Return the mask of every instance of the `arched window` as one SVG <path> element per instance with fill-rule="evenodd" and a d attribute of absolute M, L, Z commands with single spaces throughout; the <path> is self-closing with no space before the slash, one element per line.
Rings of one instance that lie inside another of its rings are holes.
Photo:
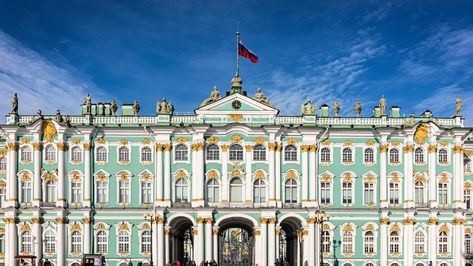
<path fill-rule="evenodd" d="M 152 203 L 152 182 L 148 181 L 142 181 L 141 184 L 141 203 L 143 204 L 147 204 Z"/>
<path fill-rule="evenodd" d="M 254 203 L 261 203 L 266 202 L 266 186 L 264 180 L 260 179 L 259 179 L 254 182 L 254 194 L 253 199 Z"/>
<path fill-rule="evenodd" d="M 71 235 L 71 252 L 74 253 L 81 253 L 82 251 L 82 236 L 80 231 L 73 231 Z"/>
<path fill-rule="evenodd" d="M 188 149 L 186 145 L 184 144 L 180 144 L 175 147 L 175 161 L 187 161 L 188 159 Z"/>
<path fill-rule="evenodd" d="M 144 230 L 141 235 L 141 253 L 151 253 L 151 232 L 148 230 Z"/>
<path fill-rule="evenodd" d="M 152 151 L 150 147 L 143 147 L 141 150 L 141 161 L 144 163 L 150 163 L 152 160 Z"/>
<path fill-rule="evenodd" d="M 243 200 L 243 184 L 241 179 L 239 178 L 233 178 L 230 182 L 230 201 L 233 202 L 242 202 Z"/>
<path fill-rule="evenodd" d="M 102 162 L 102 163 L 107 161 L 107 149 L 103 146 L 98 146 L 96 150 L 96 161 L 98 162 Z"/>
<path fill-rule="evenodd" d="M 82 160 L 82 150 L 81 148 L 77 146 L 73 146 L 71 149 L 71 161 L 76 162 L 81 162 Z"/>
<path fill-rule="evenodd" d="M 120 162 L 129 162 L 130 160 L 130 155 L 128 147 L 122 146 L 123 147 L 119 147 L 119 153 L 118 157 Z"/>
<path fill-rule="evenodd" d="M 439 204 L 444 205 L 448 204 L 448 183 L 444 182 L 439 182 L 438 185 L 439 203 Z"/>
<path fill-rule="evenodd" d="M 465 188 L 464 191 L 464 197 L 465 207 L 467 210 L 471 209 L 472 203 L 472 190 L 469 188 Z"/>
<path fill-rule="evenodd" d="M 448 155 L 447 150 L 442 148 L 443 149 L 439 149 L 438 154 L 438 161 L 441 165 L 442 164 L 448 163 Z"/>
<path fill-rule="evenodd" d="M 126 231 L 122 231 L 124 230 L 118 232 L 118 253 L 129 253 L 130 251 L 130 234 Z"/>
<path fill-rule="evenodd" d="M 448 263 L 441 263 L 440 266 L 449 266 Z"/>
<path fill-rule="evenodd" d="M 24 231 L 21 235 L 20 241 L 21 239 L 20 252 L 22 253 L 26 253 L 28 254 L 32 252 L 32 235 L 30 231 Z"/>
<path fill-rule="evenodd" d="M 48 144 L 45 148 L 45 161 L 55 161 L 56 159 L 56 149 L 53 144 Z"/>
<path fill-rule="evenodd" d="M 323 231 L 322 232 L 322 252 L 325 253 L 330 253 L 331 240 L 330 233 L 329 231 L 325 230 Z"/>
<path fill-rule="evenodd" d="M 374 235 L 372 231 L 367 231 L 364 236 L 364 253 L 367 254 L 371 254 L 375 252 L 375 244 Z"/>
<path fill-rule="evenodd" d="M 353 183 L 349 181 L 344 181 L 342 184 L 342 204 L 352 204 L 353 202 Z"/>
<path fill-rule="evenodd" d="M 464 171 L 468 173 L 472 172 L 472 168 L 471 159 L 467 157 L 465 157 L 464 160 Z"/>
<path fill-rule="evenodd" d="M 390 182 L 389 185 L 389 200 L 390 204 L 399 204 L 399 198 L 400 192 L 399 183 L 397 182 Z"/>
<path fill-rule="evenodd" d="M 235 161 L 239 161 L 243 160 L 243 148 L 241 145 L 237 144 L 232 144 L 229 148 L 229 160 Z"/>
<path fill-rule="evenodd" d="M 257 144 L 259 145 L 255 145 L 253 151 L 253 160 L 256 161 L 265 161 L 266 159 L 266 149 L 263 145 Z"/>
<path fill-rule="evenodd" d="M 423 232 L 421 231 L 417 231 L 415 235 L 414 244 L 414 249 L 415 253 L 425 253 L 425 237 Z"/>
<path fill-rule="evenodd" d="M 293 145 L 286 145 L 284 149 L 284 160 L 287 161 L 297 161 L 297 147 Z"/>
<path fill-rule="evenodd" d="M 101 203 L 104 204 L 108 202 L 108 182 L 105 180 L 98 180 L 96 183 L 96 199 L 97 203 Z"/>
<path fill-rule="evenodd" d="M 6 170 L 7 162 L 7 161 L 6 157 L 0 157 L 0 171 Z"/>
<path fill-rule="evenodd" d="M 286 180 L 285 185 L 285 203 L 297 203 L 297 188 L 298 188 L 296 180 L 295 180 L 291 178 L 291 179 Z"/>
<path fill-rule="evenodd" d="M 415 184 L 415 205 L 418 207 L 425 207 L 426 204 L 424 194 L 424 183 L 421 181 L 416 181 Z"/>
<path fill-rule="evenodd" d="M 50 180 L 46 182 L 45 197 L 45 202 L 48 203 L 55 203 L 56 201 L 56 183 L 54 180 Z"/>
<path fill-rule="evenodd" d="M 5 248 L 6 244 L 5 235 L 4 233 L 0 233 L 0 253 L 5 254 Z"/>
<path fill-rule="evenodd" d="M 438 253 L 448 253 L 448 236 L 447 232 L 441 232 L 439 233 L 438 244 Z"/>
<path fill-rule="evenodd" d="M 320 154 L 321 157 L 320 158 L 321 162 L 326 163 L 330 162 L 331 160 L 331 158 L 330 149 L 326 147 L 325 147 L 321 149 Z"/>
<path fill-rule="evenodd" d="M 365 161 L 365 163 L 374 163 L 374 150 L 372 148 L 369 148 L 365 149 L 364 157 Z"/>
<path fill-rule="evenodd" d="M 107 253 L 108 249 L 108 237 L 107 232 L 103 230 L 99 230 L 97 234 L 96 245 L 97 249 L 97 253 L 103 254 L 101 253 Z"/>
<path fill-rule="evenodd" d="M 393 263 L 389 266 L 399 266 L 399 264 L 397 263 Z"/>
<path fill-rule="evenodd" d="M 368 263 L 366 263 L 365 266 L 374 266 L 374 264 L 370 262 Z"/>
<path fill-rule="evenodd" d="M 32 155 L 31 148 L 28 146 L 22 146 L 20 150 L 20 160 L 24 162 L 31 162 L 32 160 Z"/>
<path fill-rule="evenodd" d="M 464 241 L 464 243 L 465 253 L 470 255 L 471 253 L 472 255 L 472 235 L 470 234 L 465 234 Z"/>
<path fill-rule="evenodd" d="M 217 180 L 215 179 L 210 179 L 207 183 L 207 202 L 211 203 L 215 203 L 219 202 L 219 184 Z"/>
<path fill-rule="evenodd" d="M 50 229 L 46 231 L 44 235 L 45 239 L 44 240 L 44 252 L 47 253 L 55 253 L 56 249 L 56 244 L 55 233 Z"/>
<path fill-rule="evenodd" d="M 175 194 L 176 192 L 175 198 L 176 202 L 186 203 L 189 202 L 188 199 L 188 184 L 187 179 L 183 178 L 179 178 L 181 179 L 177 179 L 175 185 Z"/>
<path fill-rule="evenodd" d="M 76 262 L 77 263 L 72 263 L 71 266 L 80 266 L 80 264 Z"/>
<path fill-rule="evenodd" d="M 353 234 L 351 231 L 347 231 L 343 233 L 342 240 L 342 252 L 345 253 L 349 253 L 347 254 L 353 253 Z"/>
<path fill-rule="evenodd" d="M 414 157 L 415 163 L 424 163 L 424 151 L 421 147 L 417 147 L 414 152 Z"/>
<path fill-rule="evenodd" d="M 416 266 L 426 266 L 422 263 L 417 263 Z"/>
<path fill-rule="evenodd" d="M 389 152 L 389 159 L 390 163 L 399 163 L 400 161 L 399 150 L 395 149 L 391 149 Z"/>
<path fill-rule="evenodd" d="M 389 237 L 389 252 L 392 254 L 399 254 L 400 248 L 399 236 L 398 232 L 391 232 L 390 236 Z"/>
<path fill-rule="evenodd" d="M 123 180 L 119 181 L 119 203 L 121 204 L 125 204 L 130 202 L 130 182 L 127 180 Z"/>
<path fill-rule="evenodd" d="M 206 153 L 206 159 L 209 160 L 219 160 L 219 148 L 218 146 L 214 144 L 211 144 L 207 146 Z"/>
<path fill-rule="evenodd" d="M 352 150 L 349 148 L 344 148 L 342 151 L 342 159 L 343 163 L 352 163 L 353 161 L 353 157 Z"/>
<path fill-rule="evenodd" d="M 79 181 L 73 181 L 71 184 L 71 202 L 74 203 L 78 203 L 82 202 L 82 183 Z"/>
<path fill-rule="evenodd" d="M 23 203 L 31 203 L 32 185 L 30 181 L 21 181 L 21 197 L 20 202 Z"/>

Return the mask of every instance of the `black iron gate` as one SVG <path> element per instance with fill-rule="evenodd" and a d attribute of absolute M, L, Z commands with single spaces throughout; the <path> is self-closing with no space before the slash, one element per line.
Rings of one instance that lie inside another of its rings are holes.
<path fill-rule="evenodd" d="M 224 266 L 247 266 L 254 265 L 254 237 L 245 230 L 241 228 L 230 228 L 220 233 L 219 238 L 219 265 Z"/>

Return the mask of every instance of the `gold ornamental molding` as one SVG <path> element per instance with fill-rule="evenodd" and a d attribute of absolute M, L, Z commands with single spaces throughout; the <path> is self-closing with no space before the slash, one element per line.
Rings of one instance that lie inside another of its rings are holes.
<path fill-rule="evenodd" d="M 369 139 L 366 143 L 367 146 L 373 146 L 377 143 L 372 139 Z"/>
<path fill-rule="evenodd" d="M 296 138 L 290 137 L 292 138 L 288 138 L 287 143 L 290 145 L 295 145 L 297 142 Z"/>
<path fill-rule="evenodd" d="M 6 147 L 8 151 L 17 151 L 18 149 L 18 147 L 17 143 L 13 142 L 10 142 L 6 144 Z"/>
<path fill-rule="evenodd" d="M 297 174 L 294 170 L 290 169 L 292 170 L 288 170 L 286 174 L 286 177 L 292 179 L 293 179 L 297 178 Z"/>
<path fill-rule="evenodd" d="M 263 139 L 265 138 L 260 137 L 256 138 L 255 142 L 256 144 L 260 144 L 260 145 L 264 144 L 265 140 Z"/>
<path fill-rule="evenodd" d="M 235 121 L 239 121 L 244 119 L 242 118 L 244 118 L 242 114 L 229 114 L 228 116 L 230 120 Z"/>
<path fill-rule="evenodd" d="M 192 151 L 196 151 L 203 150 L 205 145 L 205 143 L 203 142 L 199 143 L 195 143 L 191 145 L 191 147 Z"/>
<path fill-rule="evenodd" d="M 57 142 L 56 144 L 58 148 L 59 151 L 66 151 L 67 149 L 67 144 L 63 142 Z"/>
<path fill-rule="evenodd" d="M 242 138 L 240 135 L 234 135 L 231 137 L 231 141 L 234 142 L 241 142 Z"/>
<path fill-rule="evenodd" d="M 263 170 L 260 169 L 256 171 L 254 175 L 255 177 L 255 179 L 265 179 L 266 175 Z"/>
<path fill-rule="evenodd" d="M 91 144 L 89 143 L 84 143 L 83 146 L 85 151 L 90 151 L 91 147 Z"/>
<path fill-rule="evenodd" d="M 155 147 L 156 151 L 163 151 L 163 144 L 156 144 Z"/>
<path fill-rule="evenodd" d="M 301 145 L 301 151 L 304 152 L 308 152 L 309 150 L 309 145 Z"/>
<path fill-rule="evenodd" d="M 441 226 L 439 230 L 439 232 L 449 232 L 449 229 L 447 225 L 445 224 Z"/>
<path fill-rule="evenodd" d="M 466 219 L 462 218 L 454 218 L 452 222 L 454 225 L 461 225 L 466 224 Z"/>
<path fill-rule="evenodd" d="M 380 145 L 380 152 L 382 153 L 386 153 L 388 150 L 388 145 L 384 144 Z"/>
<path fill-rule="evenodd" d="M 409 153 L 413 152 L 414 146 L 413 144 L 409 144 L 411 145 L 407 145 L 403 148 L 404 152 Z"/>
<path fill-rule="evenodd" d="M 391 144 L 393 146 L 399 146 L 400 145 L 400 141 L 392 141 Z"/>
<path fill-rule="evenodd" d="M 96 140 L 97 145 L 98 144 L 102 144 L 100 145 L 106 144 L 106 140 L 102 137 Z"/>
<path fill-rule="evenodd" d="M 177 179 L 178 177 L 178 179 L 181 178 L 186 178 L 187 176 L 186 172 L 183 170 L 181 169 L 177 171 L 175 175 Z"/>
<path fill-rule="evenodd" d="M 7 150 L 0 150 L 0 157 L 5 157 L 7 153 Z"/>
<path fill-rule="evenodd" d="M 124 139 L 121 139 L 119 142 L 120 145 L 128 145 L 129 144 L 128 140 Z"/>
<path fill-rule="evenodd" d="M 228 145 L 224 144 L 223 145 L 222 143 L 221 148 L 223 152 L 227 152 L 228 150 Z"/>
<path fill-rule="evenodd" d="M 215 137 L 216 136 L 212 136 L 207 139 L 208 143 L 213 144 L 215 144 L 219 142 L 219 138 Z"/>
<path fill-rule="evenodd" d="M 52 142 L 54 138 L 55 137 L 57 136 L 57 132 L 56 128 L 54 124 L 51 120 L 45 120 L 42 125 L 42 129 L 43 139 L 44 139 L 48 142 Z"/>
<path fill-rule="evenodd" d="M 431 144 L 430 146 L 429 144 L 428 151 L 431 153 L 435 153 L 437 150 L 437 145 Z"/>
<path fill-rule="evenodd" d="M 172 147 L 173 146 L 169 143 L 163 145 L 164 147 L 164 151 L 168 151 L 167 152 L 171 151 Z"/>
<path fill-rule="evenodd" d="M 455 154 L 460 153 L 463 151 L 463 147 L 458 145 L 455 145 L 453 149 L 453 150 Z"/>
<path fill-rule="evenodd" d="M 429 132 L 429 128 L 428 124 L 424 123 L 421 123 L 417 128 L 414 134 L 414 138 L 417 142 L 418 145 L 423 145 L 425 142 L 428 136 Z"/>
<path fill-rule="evenodd" d="M 324 140 L 324 142 L 323 140 L 322 145 L 326 145 L 327 146 L 331 144 L 331 141 L 328 139 Z"/>
<path fill-rule="evenodd" d="M 275 151 L 277 148 L 277 143 L 270 143 L 269 142 L 268 147 L 270 151 Z"/>
<path fill-rule="evenodd" d="M 246 145 L 245 148 L 246 152 L 251 152 L 253 150 L 253 146 L 251 145 Z"/>
<path fill-rule="evenodd" d="M 145 138 L 142 140 L 142 144 L 147 145 L 151 144 L 151 141 L 147 138 Z"/>
<path fill-rule="evenodd" d="M 309 145 L 309 152 L 316 152 L 317 150 L 317 145 L 313 144 L 315 145 Z"/>
<path fill-rule="evenodd" d="M 406 225 L 414 225 L 415 223 L 415 219 L 411 218 L 407 218 L 403 220 L 403 224 Z"/>
<path fill-rule="evenodd" d="M 218 173 L 217 171 L 212 169 L 213 170 L 209 170 L 209 172 L 207 174 L 207 178 L 210 179 L 218 179 Z"/>
<path fill-rule="evenodd" d="M 90 224 L 91 222 L 91 221 L 90 217 L 84 217 L 83 219 L 82 217 L 82 222 L 85 224 Z"/>
<path fill-rule="evenodd" d="M 57 217 L 55 220 L 57 224 L 66 224 L 68 223 L 68 219 L 65 217 Z"/>
<path fill-rule="evenodd" d="M 381 218 L 380 220 L 380 224 L 385 225 L 389 224 L 390 223 L 390 219 L 388 218 Z"/>

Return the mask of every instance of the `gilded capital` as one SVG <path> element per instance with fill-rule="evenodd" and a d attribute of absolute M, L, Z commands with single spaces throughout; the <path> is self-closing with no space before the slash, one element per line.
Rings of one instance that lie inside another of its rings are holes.
<path fill-rule="evenodd" d="M 251 152 L 253 150 L 253 146 L 251 145 L 247 145 L 245 146 L 246 152 Z"/>
<path fill-rule="evenodd" d="M 269 142 L 268 147 L 270 151 L 275 151 L 277 147 L 277 143 L 270 143 Z"/>
<path fill-rule="evenodd" d="M 316 152 L 318 148 L 317 145 L 313 144 L 315 145 L 309 145 L 309 151 L 312 152 Z"/>
<path fill-rule="evenodd" d="M 17 151 L 18 149 L 18 144 L 15 142 L 10 142 L 6 144 L 6 147 L 8 151 Z"/>
<path fill-rule="evenodd" d="M 460 153 L 463 151 L 463 147 L 459 145 L 455 145 L 453 149 L 453 150 L 455 154 Z"/>
<path fill-rule="evenodd" d="M 382 153 L 386 153 L 388 150 L 388 145 L 384 144 L 380 145 L 380 152 Z"/>
<path fill-rule="evenodd" d="M 59 151 L 65 151 L 67 150 L 67 146 L 66 143 L 62 142 L 60 142 L 56 143 L 56 144 Z"/>
<path fill-rule="evenodd" d="M 33 149 L 36 151 L 41 151 L 42 147 L 42 144 L 38 142 L 34 142 L 36 143 L 32 143 Z"/>
<path fill-rule="evenodd" d="M 389 224 L 390 220 L 389 218 L 381 218 L 380 220 L 380 224 L 386 225 Z"/>
<path fill-rule="evenodd" d="M 308 152 L 309 150 L 309 145 L 301 145 L 301 151 L 304 152 Z"/>
<path fill-rule="evenodd" d="M 90 217 L 84 217 L 82 220 L 84 224 L 90 224 L 91 222 L 91 221 Z"/>
<path fill-rule="evenodd" d="M 259 220 L 260 224 L 266 224 L 268 221 L 268 219 L 266 218 L 260 218 Z"/>
<path fill-rule="evenodd" d="M 437 225 L 438 223 L 438 219 L 436 218 L 429 218 L 428 223 L 430 225 Z"/>
<path fill-rule="evenodd" d="M 169 142 L 168 144 L 163 144 L 165 152 L 166 151 L 171 151 L 172 146 Z"/>
<path fill-rule="evenodd" d="M 163 146 L 165 145 L 157 143 L 155 146 L 156 147 L 156 151 L 163 151 L 164 146 L 163 148 Z"/>
<path fill-rule="evenodd" d="M 89 143 L 85 143 L 83 144 L 84 150 L 89 151 L 90 151 L 91 147 L 91 144 Z"/>
<path fill-rule="evenodd" d="M 33 217 L 32 219 L 32 223 L 35 224 L 41 224 L 42 222 L 42 218 L 40 217 Z"/>
<path fill-rule="evenodd" d="M 437 150 L 437 146 L 432 144 L 430 146 L 429 144 L 428 151 L 431 153 L 435 153 Z"/>
<path fill-rule="evenodd" d="M 57 224 L 67 224 L 68 220 L 66 217 L 57 217 L 55 220 Z"/>
<path fill-rule="evenodd" d="M 222 143 L 221 148 L 223 152 L 227 152 L 228 150 L 228 145 L 224 144 L 223 145 Z"/>
<path fill-rule="evenodd" d="M 403 220 L 403 224 L 406 225 L 411 225 L 415 224 L 415 219 L 411 218 L 407 218 Z"/>

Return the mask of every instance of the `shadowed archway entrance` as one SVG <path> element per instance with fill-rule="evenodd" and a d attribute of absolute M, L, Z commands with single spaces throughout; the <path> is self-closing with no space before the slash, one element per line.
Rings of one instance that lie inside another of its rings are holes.
<path fill-rule="evenodd" d="M 177 217 L 171 221 L 170 225 L 172 229 L 172 233 L 173 237 L 169 244 L 171 253 L 170 256 L 171 261 L 165 262 L 167 263 L 178 260 L 182 265 L 186 265 L 190 261 L 194 260 L 193 247 L 194 247 L 193 230 L 193 224 L 191 220 L 185 217 Z"/>
<path fill-rule="evenodd" d="M 254 244 L 253 223 L 244 219 L 232 218 L 221 222 L 220 227 L 219 226 L 218 248 L 219 256 L 218 254 L 219 261 L 219 265 L 224 266 L 241 266 L 254 265 Z"/>
<path fill-rule="evenodd" d="M 303 258 L 302 249 L 302 244 L 298 236 L 298 232 L 302 232 L 302 224 L 297 218 L 293 217 L 289 217 L 280 222 L 280 226 L 279 243 L 278 258 L 281 263 L 287 263 L 287 265 L 293 266 L 302 265 L 302 256 Z"/>

